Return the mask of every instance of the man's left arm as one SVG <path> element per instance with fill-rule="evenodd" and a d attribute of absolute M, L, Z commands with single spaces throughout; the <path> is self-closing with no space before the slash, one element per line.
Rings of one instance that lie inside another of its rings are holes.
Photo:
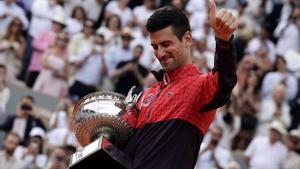
<path fill-rule="evenodd" d="M 214 0 L 209 0 L 209 17 L 210 23 L 215 33 L 216 39 L 215 66 L 214 64 L 213 72 L 206 77 L 206 81 L 214 81 L 218 83 L 204 83 L 211 86 L 204 87 L 207 89 L 212 88 L 211 92 L 212 97 L 206 105 L 200 109 L 200 112 L 206 112 L 217 108 L 222 106 L 227 103 L 231 95 L 232 90 L 237 82 L 236 69 L 236 55 L 233 44 L 233 33 L 236 29 L 238 24 L 237 18 L 232 15 L 228 10 L 223 9 L 216 13 L 216 5 Z"/>

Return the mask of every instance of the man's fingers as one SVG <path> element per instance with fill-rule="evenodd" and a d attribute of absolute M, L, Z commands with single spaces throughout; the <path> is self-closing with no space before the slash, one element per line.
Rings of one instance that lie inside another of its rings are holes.
<path fill-rule="evenodd" d="M 219 27 L 222 21 L 221 18 L 226 14 L 226 10 L 224 9 L 222 9 L 222 10 L 218 12 L 216 16 L 216 20 L 215 23 L 216 27 Z"/>
<path fill-rule="evenodd" d="M 217 25 L 222 29 L 228 29 L 231 24 L 235 21 L 235 19 L 231 13 L 226 13 L 221 19 L 220 25 Z"/>
<path fill-rule="evenodd" d="M 209 0 L 209 19 L 212 26 L 214 26 L 216 21 L 216 5 L 214 0 Z"/>

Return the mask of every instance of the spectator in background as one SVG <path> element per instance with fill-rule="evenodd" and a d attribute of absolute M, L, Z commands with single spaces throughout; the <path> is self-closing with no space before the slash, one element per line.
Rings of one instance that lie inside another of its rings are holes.
<path fill-rule="evenodd" d="M 194 38 L 194 48 L 192 49 L 193 55 L 195 60 L 200 59 L 200 64 L 201 62 L 201 57 L 205 59 L 202 59 L 206 61 L 206 69 L 207 69 L 206 71 L 210 71 L 212 68 L 213 70 L 214 62 L 214 53 L 208 50 L 207 47 L 207 40 L 203 37 L 197 37 L 199 38 Z M 201 66 L 203 68 L 205 68 L 205 67 Z M 204 72 L 202 73 L 205 73 L 205 71 Z M 197 65 L 199 66 L 201 65 Z"/>
<path fill-rule="evenodd" d="M 45 130 L 45 127 L 43 123 L 40 119 L 33 116 L 34 100 L 35 99 L 31 96 L 23 96 L 19 101 L 16 108 L 16 114 L 8 116 L 0 126 L 0 130 L 4 130 L 6 132 L 12 131 L 15 132 L 19 135 L 21 142 L 22 145 L 25 145 L 25 141 L 28 140 L 30 131 L 35 127 L 40 127 Z"/>
<path fill-rule="evenodd" d="M 52 27 L 51 29 L 41 33 L 36 36 L 32 43 L 33 51 L 28 70 L 28 76 L 26 81 L 26 85 L 29 87 L 33 87 L 35 83 L 36 79 L 39 75 L 41 70 L 42 70 L 43 66 L 42 60 L 43 60 L 42 56 L 46 50 L 47 49 L 52 46 L 58 33 L 62 32 L 65 26 L 65 16 L 62 14 L 58 14 L 60 15 L 55 15 L 52 20 Z"/>
<path fill-rule="evenodd" d="M 282 137 L 286 134 L 286 130 L 284 126 L 281 122 L 277 121 L 273 121 L 270 126 L 269 135 L 270 136 L 260 137 L 255 137 L 250 144 L 245 152 L 245 154 L 246 160 L 249 165 L 249 169 L 280 169 L 285 161 L 287 157 L 288 153 L 286 146 L 281 142 Z"/>
<path fill-rule="evenodd" d="M 286 96 L 286 88 L 283 84 L 279 84 L 274 87 L 272 94 L 273 94 L 271 99 L 263 99 L 261 105 L 260 111 L 257 115 L 258 119 L 258 124 L 256 132 L 257 135 L 261 135 L 264 136 L 268 134 L 268 131 L 269 125 L 273 120 L 277 120 L 281 122 L 288 129 L 291 123 L 290 110 L 290 109 Z"/>
<path fill-rule="evenodd" d="M 258 112 L 259 112 L 261 108 L 261 104 L 259 84 L 259 77 L 255 70 L 250 70 L 247 77 L 246 76 L 246 81 L 244 87 L 242 88 L 241 89 L 239 85 L 237 88 L 237 101 L 236 99 L 237 107 L 237 111 L 243 114 L 248 114 L 253 116 L 254 118 Z"/>
<path fill-rule="evenodd" d="M 112 74 L 119 62 L 123 61 L 127 61 L 133 59 L 132 50 L 130 47 L 130 43 L 133 38 L 132 36 L 131 29 L 127 27 L 126 27 L 122 30 L 121 37 L 122 37 L 122 41 L 121 45 L 115 45 L 109 48 L 105 54 L 105 58 L 108 70 L 108 73 L 109 77 L 112 77 Z"/>
<path fill-rule="evenodd" d="M 6 136 L 4 140 L 4 150 L 0 151 L 0 163 L 1 169 L 26 169 L 25 164 L 21 161 L 16 159 L 13 154 L 14 154 L 15 149 L 16 149 L 20 142 L 20 138 L 18 134 L 14 132 L 9 132 Z"/>
<path fill-rule="evenodd" d="M 110 15 L 106 20 L 105 26 L 100 26 L 102 27 L 98 28 L 97 33 L 104 35 L 105 41 L 107 48 L 109 48 L 112 46 L 116 45 L 120 45 L 121 43 L 121 31 L 122 29 L 120 17 L 117 15 Z"/>
<path fill-rule="evenodd" d="M 100 16 L 100 15 L 102 12 L 103 7 L 105 0 L 84 0 L 82 3 L 83 6 L 87 13 L 88 19 L 93 20 L 91 21 L 96 22 Z"/>
<path fill-rule="evenodd" d="M 47 156 L 44 151 L 44 144 L 45 132 L 42 128 L 38 127 L 34 127 L 30 132 L 30 136 L 29 140 L 27 140 L 26 146 L 18 146 L 15 151 L 14 154 L 15 158 L 25 163 L 27 168 L 34 169 L 42 169 L 45 167 L 47 160 Z"/>
<path fill-rule="evenodd" d="M 57 2 L 60 0 L 33 0 L 31 10 L 31 19 L 29 28 L 26 39 L 26 48 L 23 59 L 22 65 L 22 69 L 20 73 L 18 78 L 24 81 L 26 80 L 26 75 L 29 64 L 31 60 L 33 47 L 32 49 L 32 40 L 36 38 L 38 35 L 51 29 L 52 19 L 53 21 L 53 16 L 56 16 L 64 14 L 64 10 L 60 4 Z"/>
<path fill-rule="evenodd" d="M 233 140 L 240 130 L 241 128 L 241 115 L 236 112 L 235 111 L 233 108 L 232 102 L 229 102 L 228 104 L 218 109 L 215 120 L 215 124 L 220 127 L 221 127 L 223 132 L 222 137 L 219 142 L 219 146 L 228 150 L 231 150 L 233 142 Z"/>
<path fill-rule="evenodd" d="M 198 159 L 197 161 L 194 169 L 204 169 L 221 168 L 225 168 L 229 163 L 232 159 L 231 155 L 229 151 L 219 146 L 219 143 L 222 137 L 223 132 L 221 127 L 217 126 L 214 127 L 210 129 L 211 137 L 210 141 L 208 143 L 204 143 L 202 144 L 198 155 Z"/>
<path fill-rule="evenodd" d="M 147 20 L 152 14 L 154 11 L 156 7 L 155 0 L 144 0 L 143 5 L 135 7 L 133 10 L 133 17 L 132 21 L 133 25 L 131 26 L 135 27 L 133 29 L 135 33 L 139 33 L 144 26 L 145 28 L 145 24 Z"/>
<path fill-rule="evenodd" d="M 264 62 L 270 63 L 266 66 L 265 70 L 266 69 L 268 69 L 270 65 L 275 62 L 276 59 L 275 50 L 276 52 L 274 43 L 270 40 L 270 34 L 268 31 L 268 26 L 262 24 L 259 32 L 257 36 L 250 40 L 246 48 L 246 53 L 250 54 L 251 55 L 257 59 L 261 60 Z"/>
<path fill-rule="evenodd" d="M 144 81 L 145 78 L 148 74 L 148 70 L 140 64 L 139 65 L 139 60 L 141 57 L 143 53 L 143 47 L 142 45 L 138 45 L 134 48 L 133 53 L 133 59 L 128 61 L 123 61 L 119 62 L 116 68 L 113 72 L 112 75 L 112 79 L 115 84 L 115 92 L 120 93 L 126 96 L 132 86 L 135 86 L 137 91 L 143 91 Z"/>
<path fill-rule="evenodd" d="M 287 98 L 289 101 L 293 99 L 296 96 L 298 88 L 298 83 L 296 77 L 288 72 L 286 64 L 286 60 L 282 57 L 278 57 L 276 60 L 275 64 L 275 68 L 274 72 L 270 72 L 266 74 L 263 80 L 262 89 L 262 98 L 265 99 L 270 99 L 272 96 L 272 91 L 277 84 L 282 84 L 286 86 L 286 94 Z"/>
<path fill-rule="evenodd" d="M 25 40 L 22 33 L 22 24 L 21 20 L 17 17 L 16 17 L 11 20 L 5 32 L 2 32 L 4 33 L 0 35 L 0 64 L 5 64 L 7 67 L 7 77 L 8 82 L 12 83 L 16 82 L 16 77 L 20 70 L 21 66 L 21 62 L 25 49 L 26 43 L 25 45 Z"/>
<path fill-rule="evenodd" d="M 72 99 L 77 100 L 81 99 L 82 97 L 86 95 L 97 91 L 97 88 L 99 88 L 103 78 L 106 74 L 106 68 L 104 56 L 105 45 L 104 36 L 97 31 L 92 46 L 82 48 L 77 57 L 70 60 L 71 64 L 72 64 L 77 68 L 77 72 L 75 74 L 75 80 L 74 84 L 70 87 L 70 95 Z"/>
<path fill-rule="evenodd" d="M 74 107 L 71 108 L 71 112 L 69 109 L 68 113 L 67 122 L 67 126 L 65 127 L 55 128 L 51 130 L 47 133 L 47 150 L 51 150 L 56 149 L 54 148 L 58 146 L 71 145 L 77 147 L 79 146 L 79 144 L 73 131 L 74 122 L 73 111 L 72 111 Z"/>
<path fill-rule="evenodd" d="M 68 52 L 69 60 L 72 60 L 72 58 L 77 56 L 82 48 L 89 48 L 92 46 L 94 39 L 94 22 L 91 20 L 86 20 L 84 23 L 83 32 L 76 34 L 72 37 L 71 36 L 70 41 L 68 45 Z M 77 69 L 73 66 L 70 66 L 69 69 L 69 85 L 72 85 L 74 82 L 74 75 Z"/>
<path fill-rule="evenodd" d="M 283 169 L 300 169 L 300 155 L 296 153 L 296 149 L 300 142 L 300 131 L 293 129 L 295 130 L 291 130 L 287 136 L 286 141 L 286 145 L 288 149 L 288 157 L 286 161 L 284 162 Z"/>
<path fill-rule="evenodd" d="M 0 1 L 0 32 L 2 32 L 6 30 L 9 24 L 15 17 L 19 17 L 21 21 L 23 26 L 23 30 L 27 30 L 29 22 L 23 9 L 19 7 L 16 3 L 16 0 L 3 0 L 5 1 Z"/>
<path fill-rule="evenodd" d="M 120 16 L 121 22 L 122 27 L 131 26 L 132 26 L 133 14 L 131 10 L 127 5 L 128 5 L 129 0 L 121 0 L 117 1 L 110 1 L 105 10 L 105 16 L 106 18 L 113 14 Z"/>
<path fill-rule="evenodd" d="M 68 168 L 67 159 L 67 153 L 65 149 L 63 148 L 65 147 L 57 147 L 55 148 L 51 151 L 48 163 L 45 168 L 46 169 L 66 169 Z"/>
<path fill-rule="evenodd" d="M 67 33 L 63 32 L 60 32 L 56 37 L 53 46 L 50 46 L 45 52 L 42 57 L 42 63 L 43 67 L 33 87 L 33 90 L 55 97 L 63 97 L 67 95 L 67 77 L 68 73 L 67 56 L 67 49 L 68 37 Z"/>
<path fill-rule="evenodd" d="M 66 30 L 65 30 L 69 35 L 70 38 L 74 35 L 81 32 L 83 29 L 84 22 L 86 21 L 87 17 L 86 11 L 85 10 L 82 6 L 78 5 L 73 8 L 71 15 L 66 21 Z"/>
<path fill-rule="evenodd" d="M 147 31 L 145 26 L 142 26 L 140 27 L 141 31 L 141 35 L 140 36 L 136 36 L 131 42 L 130 44 L 131 48 L 133 48 L 138 45 L 142 45 L 143 47 L 143 53 L 140 59 L 139 58 L 139 63 L 145 67 L 150 70 L 154 70 L 152 69 L 155 62 L 158 62 L 154 55 L 154 51 L 151 45 L 150 39 L 149 36 L 149 32 Z M 161 69 L 161 67 L 159 64 L 159 68 Z"/>
<path fill-rule="evenodd" d="M 6 82 L 6 78 L 7 70 L 5 65 L 0 64 L 0 115 L 3 114 L 7 114 L 7 105 L 10 98 L 10 90 L 7 86 Z"/>
<path fill-rule="evenodd" d="M 296 50 L 299 48 L 300 38 L 300 31 L 298 26 L 297 28 L 296 18 L 297 20 L 296 14 L 294 13 L 292 13 L 288 20 L 280 22 L 275 30 L 274 34 L 278 39 L 276 46 L 276 53 L 279 55 L 285 55 L 285 53 L 289 50 Z"/>
<path fill-rule="evenodd" d="M 61 98 L 59 102 L 57 107 L 55 111 L 51 113 L 50 119 L 49 122 L 49 129 L 62 128 L 64 128 L 68 126 L 68 112 L 72 112 L 73 111 L 72 109 L 74 106 L 70 99 Z"/>

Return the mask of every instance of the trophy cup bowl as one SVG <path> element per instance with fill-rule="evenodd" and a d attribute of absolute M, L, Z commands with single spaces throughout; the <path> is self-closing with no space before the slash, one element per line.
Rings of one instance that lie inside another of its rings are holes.
<path fill-rule="evenodd" d="M 78 141 L 82 146 L 86 146 L 95 140 L 101 137 L 101 136 L 112 143 L 114 145 L 118 147 L 124 145 L 127 141 L 132 132 L 130 125 L 119 117 L 125 113 L 126 105 L 124 102 L 125 98 L 126 97 L 118 93 L 102 91 L 104 92 L 97 92 L 87 95 L 80 100 L 76 105 L 73 112 L 73 117 L 75 122 L 74 127 L 74 132 Z"/>

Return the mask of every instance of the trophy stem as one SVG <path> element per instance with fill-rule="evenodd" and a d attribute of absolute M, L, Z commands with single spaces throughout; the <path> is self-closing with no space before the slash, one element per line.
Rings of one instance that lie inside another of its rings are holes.
<path fill-rule="evenodd" d="M 111 142 L 111 143 L 115 143 L 115 139 L 114 130 L 111 126 L 101 126 L 97 127 L 94 131 L 94 134 L 92 134 L 91 140 L 93 140 L 93 141 L 101 137 L 102 137 Z"/>

